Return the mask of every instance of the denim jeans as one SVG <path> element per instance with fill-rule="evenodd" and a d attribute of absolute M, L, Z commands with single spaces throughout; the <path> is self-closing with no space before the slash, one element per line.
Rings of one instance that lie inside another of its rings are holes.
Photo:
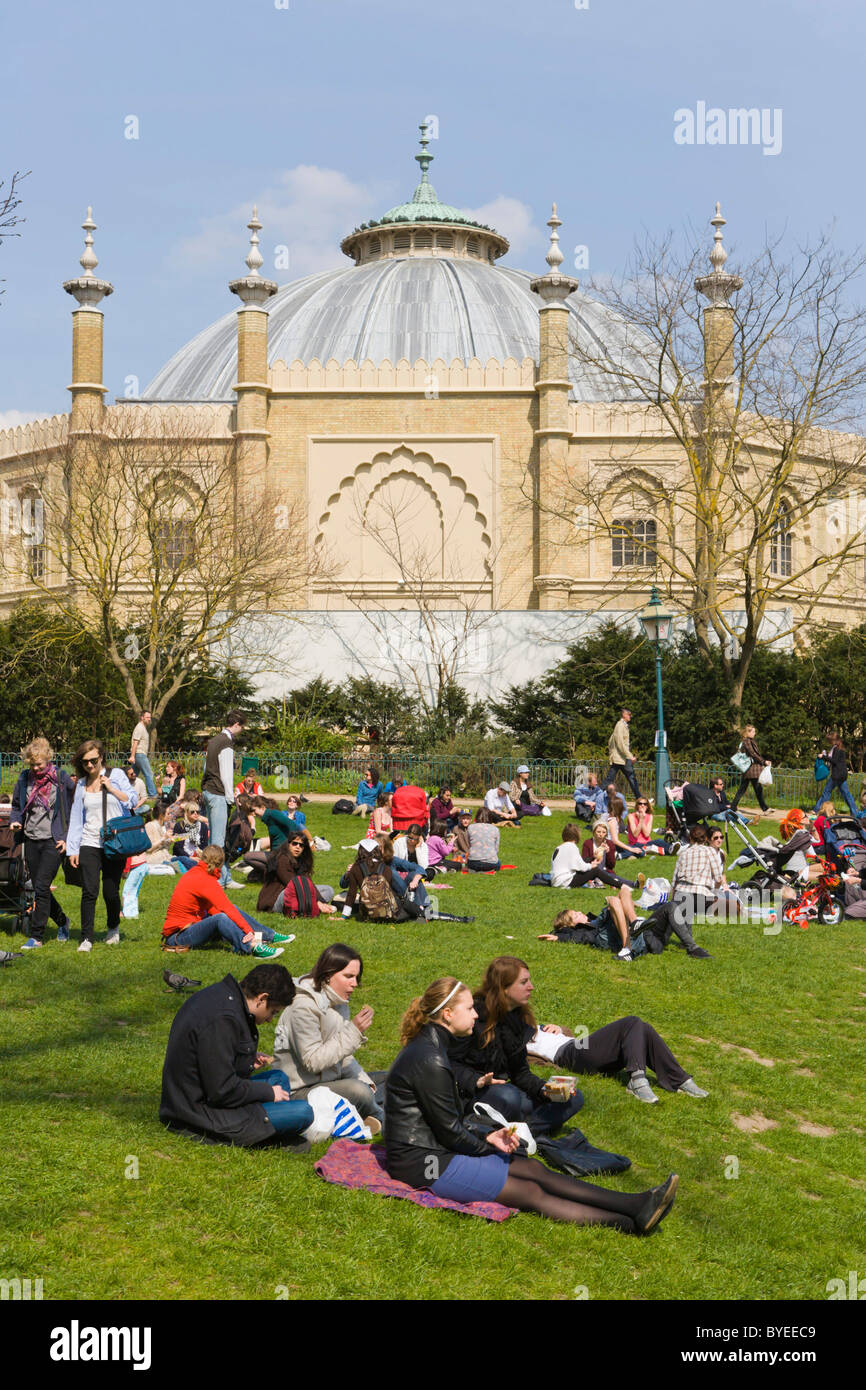
<path fill-rule="evenodd" d="M 147 793 L 149 797 L 155 797 L 157 792 L 150 763 L 147 755 L 142 753 L 136 753 L 134 763 L 137 770 L 140 771 L 145 782 Z"/>
<path fill-rule="evenodd" d="M 415 889 L 413 897 L 416 904 L 423 909 L 429 905 L 429 896 L 424 885 L 424 871 L 421 867 L 406 860 L 395 856 L 391 863 L 392 868 L 400 878 L 407 893 L 409 883 L 414 876 L 421 875 L 422 880 Z M 403 897 L 402 893 L 396 888 L 397 897 Z"/>
<path fill-rule="evenodd" d="M 308 1128 L 314 1122 L 314 1112 L 305 1099 L 263 1102 L 263 1107 L 276 1134 L 297 1134 Z M 282 1070 L 274 1069 L 257 1073 L 253 1079 L 281 1087 L 289 1093 L 290 1085 L 288 1076 Z"/>
<path fill-rule="evenodd" d="M 629 759 L 625 764 L 611 763 L 605 778 L 605 785 L 616 784 L 616 773 L 622 773 L 637 798 L 641 795 L 635 774 L 633 760 Z"/>
<path fill-rule="evenodd" d="M 253 943 L 244 943 L 243 938 L 245 934 L 237 924 L 225 913 L 216 913 L 208 916 L 171 935 L 165 943 L 174 946 L 186 946 L 194 949 L 219 935 L 230 942 L 237 953 L 248 954 L 253 950 Z M 273 939 L 273 929 L 262 925 L 241 911 L 240 916 L 249 924 L 251 930 L 261 933 L 263 941 L 268 942 Z"/>
<path fill-rule="evenodd" d="M 553 1134 L 580 1110 L 585 1099 L 579 1089 L 567 1102 L 545 1101 L 534 1102 L 532 1098 L 512 1083 L 492 1084 L 477 1093 L 475 1100 L 488 1104 L 510 1121 L 524 1122 L 528 1124 L 534 1136 Z"/>
<path fill-rule="evenodd" d="M 847 778 L 840 782 L 830 777 L 821 785 L 813 814 L 817 814 L 822 803 L 826 800 L 832 800 L 833 793 L 837 790 L 841 793 L 851 813 L 855 818 L 859 814 L 848 785 Z M 829 796 L 825 794 L 828 785 L 830 785 Z"/>
<path fill-rule="evenodd" d="M 228 803 L 225 797 L 209 792 L 203 792 L 202 796 L 208 823 L 210 844 L 225 849 L 225 845 L 228 814 Z M 221 870 L 219 882 L 224 887 L 230 882 L 230 872 L 226 862 Z"/>

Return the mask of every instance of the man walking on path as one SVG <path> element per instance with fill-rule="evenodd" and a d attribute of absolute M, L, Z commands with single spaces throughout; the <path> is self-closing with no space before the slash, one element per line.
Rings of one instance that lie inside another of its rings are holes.
<path fill-rule="evenodd" d="M 829 762 L 830 777 L 826 779 L 820 788 L 813 814 L 817 814 L 821 805 L 825 800 L 832 799 L 834 791 L 838 789 L 841 793 L 854 817 L 858 817 L 858 811 L 847 783 L 848 771 L 847 754 L 840 734 L 835 734 L 832 740 L 832 746 L 829 752 L 823 751 L 820 756 Z M 830 785 L 829 798 L 826 794 L 827 786 Z"/>
<path fill-rule="evenodd" d="M 245 726 L 246 718 L 240 711 L 232 710 L 226 715 L 226 724 L 222 731 L 208 742 L 206 751 L 204 774 L 202 782 L 202 794 L 208 821 L 210 844 L 225 849 L 225 843 L 229 809 L 234 803 L 234 742 Z M 245 886 L 232 881 L 228 865 L 224 864 L 220 874 L 220 886 L 236 888 Z"/>
<path fill-rule="evenodd" d="M 618 772 L 623 774 L 634 793 L 635 797 L 640 797 L 640 791 L 635 775 L 629 740 L 629 724 L 632 717 L 630 709 L 623 709 L 619 720 L 615 726 L 609 741 L 609 751 L 610 765 L 604 783 L 616 783 L 616 776 Z"/>
<path fill-rule="evenodd" d="M 141 713 L 140 719 L 133 730 L 130 753 L 130 762 L 143 776 L 148 798 L 154 798 L 158 796 L 148 755 L 149 751 L 149 728 L 152 718 L 152 713 L 146 710 Z"/>

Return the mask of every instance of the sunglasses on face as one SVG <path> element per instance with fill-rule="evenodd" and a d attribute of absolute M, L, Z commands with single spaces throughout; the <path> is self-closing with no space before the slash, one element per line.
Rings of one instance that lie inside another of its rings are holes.
<path fill-rule="evenodd" d="M 81 763 L 85 766 L 99 766 L 100 758 L 83 758 Z"/>

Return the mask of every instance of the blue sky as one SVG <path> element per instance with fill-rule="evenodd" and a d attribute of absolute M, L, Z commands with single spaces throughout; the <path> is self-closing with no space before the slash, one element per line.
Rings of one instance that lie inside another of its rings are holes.
<path fill-rule="evenodd" d="M 0 179 L 24 169 L 21 237 L 0 243 L 0 425 L 68 409 L 72 302 L 60 286 L 79 272 L 84 211 L 93 204 L 98 272 L 116 286 L 105 306 L 105 380 L 111 401 L 131 375 L 143 386 L 186 340 L 236 305 L 226 281 L 244 271 L 251 205 L 259 203 L 265 272 L 282 282 L 343 261 L 337 243 L 356 224 L 409 197 L 417 179 L 417 126 L 427 114 L 439 118 L 431 177 L 443 201 L 478 211 L 513 240 L 507 264 L 542 271 L 551 199 L 558 201 L 567 265 L 574 245 L 587 245 L 593 275 L 621 271 L 636 235 L 692 225 L 710 246 L 712 205 L 721 198 L 732 268 L 769 234 L 783 233 L 792 248 L 832 224 L 839 247 L 849 250 L 861 241 L 866 205 L 862 168 L 862 72 L 866 11 L 851 0 L 733 0 L 712 5 L 683 0 L 587 0 L 481 2 L 441 0 L 421 5 L 382 0 L 257 0 L 145 0 L 137 5 L 93 1 L 82 10 L 49 0 L 37 7 L 7 9 L 0 32 L 5 71 L 0 90 Z M 674 112 L 710 108 L 754 107 L 783 113 L 781 151 L 767 156 L 758 144 L 676 144 Z M 275 247 L 289 247 L 289 270 L 272 270 Z M 138 139 L 126 139 L 130 116 L 138 119 Z"/>

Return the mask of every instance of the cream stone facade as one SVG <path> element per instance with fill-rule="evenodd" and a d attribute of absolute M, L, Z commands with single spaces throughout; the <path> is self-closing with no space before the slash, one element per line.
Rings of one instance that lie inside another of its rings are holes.
<path fill-rule="evenodd" d="M 570 335 L 590 335 L 612 363 L 642 350 L 634 332 L 562 274 L 554 207 L 547 274 L 536 277 L 495 264 L 508 248 L 506 238 L 438 201 L 427 174 L 431 158 L 422 126 L 421 179 L 412 200 L 348 235 L 341 246 L 354 265 L 280 287 L 262 277 L 255 209 L 246 275 L 230 284 L 242 307 L 194 339 L 163 368 L 137 403 L 102 406 L 102 301 L 113 287 L 94 277 L 93 222 L 88 210 L 83 275 L 63 287 L 75 298 L 71 413 L 0 433 L 0 488 L 6 545 L 20 548 L 19 580 L 7 573 L 4 607 L 66 580 L 61 563 L 39 543 L 34 482 L 71 437 L 92 424 L 95 410 L 116 423 L 133 407 L 141 418 L 195 420 L 215 451 L 244 448 L 237 505 L 264 483 L 287 504 L 303 503 L 310 565 L 296 580 L 306 620 L 303 628 L 281 621 L 278 609 L 262 616 L 274 662 L 261 681 L 269 693 L 349 670 L 401 679 L 407 663 L 434 665 L 438 631 L 456 680 L 485 694 L 539 674 L 561 656 L 566 644 L 604 617 L 632 615 L 645 604 L 665 532 L 657 515 L 659 478 L 675 491 L 687 476 L 687 460 L 663 418 L 610 375 L 576 366 Z M 846 528 L 866 495 L 862 438 L 821 433 L 801 456 L 789 486 L 846 452 L 859 462 L 846 492 L 773 541 L 773 563 L 784 567 L 796 547 L 796 570 L 834 544 L 833 509 L 846 509 Z M 860 553 L 815 608 L 814 619 L 842 624 L 863 620 L 859 600 L 866 574 Z M 718 294 L 705 312 L 707 351 L 726 377 L 730 305 Z M 763 618 L 765 635 L 786 632 L 807 589 L 796 583 Z M 607 535 L 584 505 L 592 495 L 625 531 Z M 740 478 L 743 489 L 762 487 L 759 444 Z M 695 521 L 685 508 L 666 523 L 686 545 Z M 722 273 L 714 261 L 711 289 Z"/>

